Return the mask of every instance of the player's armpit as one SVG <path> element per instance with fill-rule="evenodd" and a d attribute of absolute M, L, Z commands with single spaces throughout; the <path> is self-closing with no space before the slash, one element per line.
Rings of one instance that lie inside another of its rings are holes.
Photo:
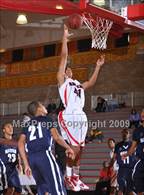
<path fill-rule="evenodd" d="M 92 87 L 90 86 L 88 81 L 84 81 L 86 82 L 82 83 L 82 86 L 85 91 L 86 89 Z"/>

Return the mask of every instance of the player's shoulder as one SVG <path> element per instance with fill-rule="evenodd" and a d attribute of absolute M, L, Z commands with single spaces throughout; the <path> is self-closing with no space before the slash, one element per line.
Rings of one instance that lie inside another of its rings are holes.
<path fill-rule="evenodd" d="M 47 116 L 44 116 L 40 115 L 42 116 L 38 116 L 31 118 L 30 123 L 33 123 L 35 121 L 40 122 L 38 121 L 43 121 L 47 119 Z"/>
<path fill-rule="evenodd" d="M 123 141 L 121 141 L 115 144 L 117 145 L 115 147 L 119 148 L 120 147 L 123 145 Z"/>
<path fill-rule="evenodd" d="M 59 91 L 64 90 L 67 85 L 68 84 L 74 80 L 70 78 L 69 78 L 65 79 L 65 80 L 62 84 L 58 86 Z"/>
<path fill-rule="evenodd" d="M 37 118 L 37 122 L 45 123 L 52 122 L 53 121 L 51 117 L 46 115 L 47 116 L 40 116 Z"/>
<path fill-rule="evenodd" d="M 121 146 L 121 142 L 117 142 L 119 143 L 116 143 L 115 147 L 115 151 L 113 152 L 118 153 L 119 149 L 122 145 Z"/>
<path fill-rule="evenodd" d="M 74 80 L 75 83 L 80 85 L 81 84 L 80 81 L 76 80 Z"/>
<path fill-rule="evenodd" d="M 142 126 L 139 127 L 135 129 L 134 128 L 133 135 L 137 135 L 141 133 L 142 131 L 144 134 L 144 127 Z"/>

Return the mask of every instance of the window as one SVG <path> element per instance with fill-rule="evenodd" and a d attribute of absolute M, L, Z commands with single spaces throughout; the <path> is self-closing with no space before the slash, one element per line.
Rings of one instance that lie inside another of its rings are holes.
<path fill-rule="evenodd" d="M 45 45 L 44 48 L 44 57 L 55 56 L 55 51 L 56 45 L 54 44 L 50 45 Z"/>
<path fill-rule="evenodd" d="M 79 52 L 89 51 L 91 48 L 91 39 L 84 39 L 82 40 L 78 40 L 77 43 L 77 48 Z"/>
<path fill-rule="evenodd" d="M 14 62 L 18 61 L 22 61 L 23 59 L 23 49 L 16 49 L 18 50 L 14 50 L 12 53 L 12 61 Z"/>

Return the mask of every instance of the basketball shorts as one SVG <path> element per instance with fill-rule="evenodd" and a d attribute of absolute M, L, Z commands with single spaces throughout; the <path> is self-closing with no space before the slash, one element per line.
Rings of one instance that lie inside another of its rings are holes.
<path fill-rule="evenodd" d="M 132 175 L 134 183 L 136 190 L 137 193 L 144 192 L 144 160 L 139 160 L 135 165 L 133 170 L 133 174 Z"/>
<path fill-rule="evenodd" d="M 0 192 L 1 194 L 3 190 L 7 189 L 7 179 L 6 172 L 6 168 L 3 162 L 0 160 Z"/>
<path fill-rule="evenodd" d="M 66 113 L 65 110 L 61 112 L 60 112 L 58 116 L 58 120 L 61 131 L 61 133 L 64 139 L 67 140 L 68 143 L 74 146 L 84 146 L 85 144 L 85 140 L 87 132 L 88 127 L 88 123 L 86 115 L 83 111 L 75 110 L 74 110 L 70 112 Z"/>
<path fill-rule="evenodd" d="M 132 174 L 132 169 L 130 168 L 119 168 L 117 177 L 117 181 L 119 186 L 119 190 L 125 193 L 125 192 L 129 193 L 129 192 L 133 191 L 133 187 Z"/>
<path fill-rule="evenodd" d="M 38 195 L 44 195 L 47 191 L 49 195 L 65 195 L 67 194 L 66 191 L 64 184 L 63 177 L 61 173 L 58 165 L 54 156 L 51 151 L 46 150 L 42 150 L 44 151 L 37 152 L 30 155 L 29 156 L 30 168 L 31 166 L 33 176 L 36 182 L 37 189 L 38 193 Z"/>
<path fill-rule="evenodd" d="M 18 172 L 16 168 L 12 169 L 14 170 L 8 171 L 7 171 L 8 185 L 8 187 L 14 187 L 16 192 L 21 193 L 22 192 L 22 188 L 20 182 L 19 175 L 18 177 Z"/>

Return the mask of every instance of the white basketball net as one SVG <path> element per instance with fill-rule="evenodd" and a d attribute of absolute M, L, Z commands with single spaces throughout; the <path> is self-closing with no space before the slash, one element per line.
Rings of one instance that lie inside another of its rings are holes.
<path fill-rule="evenodd" d="M 107 45 L 106 43 L 107 41 L 108 35 L 113 23 L 114 22 L 107 19 L 102 18 L 98 16 L 96 16 L 96 19 L 92 18 L 93 17 L 89 14 L 83 14 L 82 17 L 83 21 L 89 29 L 91 33 L 92 37 L 92 46 L 90 47 L 94 48 L 101 49 L 101 50 L 106 49 Z"/>

